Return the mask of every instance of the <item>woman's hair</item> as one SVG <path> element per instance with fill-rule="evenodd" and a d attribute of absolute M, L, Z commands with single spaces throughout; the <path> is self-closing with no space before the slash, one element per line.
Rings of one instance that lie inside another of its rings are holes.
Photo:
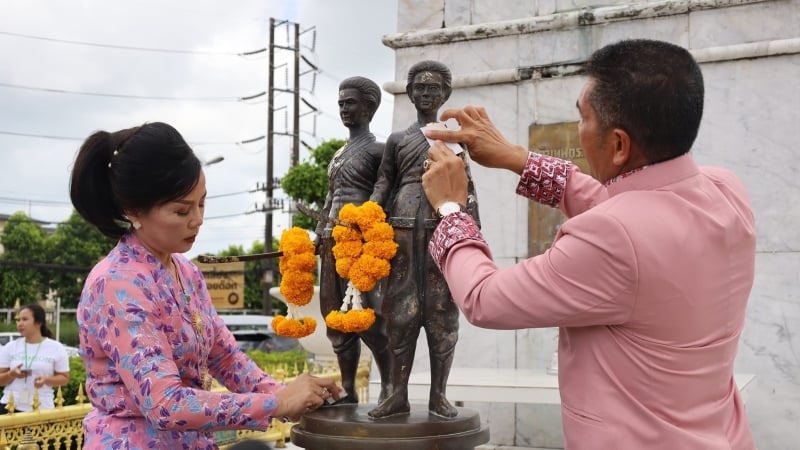
<path fill-rule="evenodd" d="M 596 113 L 602 130 L 617 128 L 625 130 L 651 164 L 679 156 L 689 151 L 697 135 L 703 111 L 704 95 L 704 85 L 701 70 L 693 57 L 686 49 L 670 43 L 652 40 L 639 39 L 620 41 L 597 50 L 589 59 L 585 66 L 586 74 L 596 82 L 589 96 L 589 102 Z"/>
<path fill-rule="evenodd" d="M 441 62 L 429 60 L 425 60 L 415 64 L 409 69 L 407 81 L 406 91 L 409 96 L 411 96 L 412 89 L 416 75 L 422 72 L 431 72 L 440 74 L 442 78 L 442 94 L 444 101 L 448 100 L 452 92 L 452 75 L 450 69 Z"/>
<path fill-rule="evenodd" d="M 18 313 L 24 310 L 28 309 L 32 313 L 35 324 L 41 324 L 41 335 L 48 338 L 54 339 L 54 335 L 51 330 L 47 327 L 45 310 L 41 306 L 37 304 L 30 304 L 23 306 L 19 309 Z"/>
<path fill-rule="evenodd" d="M 339 86 L 339 90 L 348 89 L 356 89 L 361 95 L 362 100 L 368 105 L 370 114 L 369 118 L 371 121 L 380 104 L 381 100 L 381 91 L 377 84 L 371 80 L 367 78 L 359 76 L 355 76 L 346 79 L 341 82 Z"/>
<path fill-rule="evenodd" d="M 108 237 L 118 239 L 128 231 L 130 224 L 125 212 L 147 213 L 151 208 L 183 197 L 195 187 L 200 175 L 202 164 L 177 130 L 166 123 L 155 122 L 114 132 L 96 131 L 81 146 L 76 157 L 70 180 L 70 194 L 73 205 L 81 216 Z"/>

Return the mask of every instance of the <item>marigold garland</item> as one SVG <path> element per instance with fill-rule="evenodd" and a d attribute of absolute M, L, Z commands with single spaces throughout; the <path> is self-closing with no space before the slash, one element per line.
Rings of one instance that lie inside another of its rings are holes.
<path fill-rule="evenodd" d="M 313 271 L 316 266 L 315 246 L 306 231 L 298 227 L 293 227 L 283 232 L 279 244 L 279 249 L 283 254 L 279 261 L 279 268 L 281 275 L 280 291 L 288 303 L 288 316 L 278 315 L 272 320 L 272 327 L 278 335 L 296 338 L 301 338 L 312 334 L 316 327 L 316 320 L 311 317 L 305 317 L 301 318 L 297 308 L 309 303 L 313 297 L 315 277 Z"/>
<path fill-rule="evenodd" d="M 314 332 L 316 327 L 316 320 L 312 317 L 305 317 L 301 319 L 289 319 L 281 315 L 273 317 L 272 327 L 278 335 L 287 337 L 298 338 L 306 337 Z"/>
<path fill-rule="evenodd" d="M 357 224 L 358 230 L 340 225 L 334 227 L 333 236 L 336 243 L 333 248 L 337 272 L 342 278 L 348 278 L 359 291 L 366 292 L 373 289 L 377 280 L 388 276 L 390 269 L 389 260 L 395 256 L 398 245 L 394 241 L 393 227 L 385 222 L 386 216 L 380 205 L 372 201 L 366 201 L 359 208 L 351 203 L 344 205 L 339 212 L 339 219 L 344 222 Z"/>
<path fill-rule="evenodd" d="M 391 268 L 390 261 L 396 253 L 398 244 L 394 242 L 394 232 L 392 227 L 385 222 L 386 216 L 380 205 L 370 200 L 357 207 L 351 203 L 344 205 L 339 212 L 339 221 L 357 225 L 358 229 L 340 225 L 334 226 L 333 237 L 336 243 L 333 248 L 333 254 L 336 261 L 336 270 L 340 277 L 349 279 L 347 291 L 340 310 L 330 312 L 325 319 L 328 327 L 344 332 L 359 332 L 367 330 L 375 321 L 375 311 L 371 308 L 361 308 L 361 293 L 372 290 L 378 280 L 387 276 Z"/>

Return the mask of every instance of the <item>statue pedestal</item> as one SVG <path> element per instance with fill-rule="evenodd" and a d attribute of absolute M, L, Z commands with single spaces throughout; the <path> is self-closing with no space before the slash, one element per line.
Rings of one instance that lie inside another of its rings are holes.
<path fill-rule="evenodd" d="M 379 420 L 371 419 L 367 413 L 376 407 L 374 403 L 325 407 L 304 415 L 291 431 L 292 443 L 307 450 L 372 450 L 382 448 L 397 450 L 469 450 L 489 441 L 489 428 L 481 423 L 477 411 L 458 407 L 458 414 L 455 418 L 447 419 L 428 413 L 426 405 L 412 405 L 410 414 L 399 415 Z"/>

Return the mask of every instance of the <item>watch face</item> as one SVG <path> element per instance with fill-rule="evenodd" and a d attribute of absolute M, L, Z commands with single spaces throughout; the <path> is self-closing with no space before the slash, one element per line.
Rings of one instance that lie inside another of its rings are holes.
<path fill-rule="evenodd" d="M 454 202 L 445 202 L 438 208 L 438 212 L 441 218 L 445 216 L 452 213 L 459 212 L 461 209 L 458 203 Z"/>

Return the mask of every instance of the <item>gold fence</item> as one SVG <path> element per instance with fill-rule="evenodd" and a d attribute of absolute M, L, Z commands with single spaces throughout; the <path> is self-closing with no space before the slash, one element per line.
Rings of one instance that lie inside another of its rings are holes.
<path fill-rule="evenodd" d="M 83 440 L 82 420 L 92 407 L 86 400 L 81 384 L 75 405 L 63 406 L 64 400 L 60 388 L 57 390 L 54 409 L 39 410 L 38 391 L 34 392 L 33 411 L 9 414 L 0 416 L 0 450 L 24 450 L 39 449 L 70 450 L 82 448 Z M 274 448 L 284 448 L 294 423 L 274 420 L 266 431 L 244 430 L 236 430 L 215 432 L 215 436 L 220 449 L 225 450 L 241 440 L 254 439 L 275 443 Z M 328 365 L 317 365 L 291 368 L 283 366 L 265 368 L 266 372 L 271 374 L 279 382 L 291 382 L 295 377 L 288 374 L 310 373 L 316 376 L 341 380 L 341 373 L 332 363 Z M 361 402 L 368 402 L 369 393 L 370 361 L 363 361 L 357 372 L 356 385 Z M 224 392 L 226 388 L 216 385 L 213 390 Z M 8 410 L 13 411 L 13 399 L 9 399 Z"/>

